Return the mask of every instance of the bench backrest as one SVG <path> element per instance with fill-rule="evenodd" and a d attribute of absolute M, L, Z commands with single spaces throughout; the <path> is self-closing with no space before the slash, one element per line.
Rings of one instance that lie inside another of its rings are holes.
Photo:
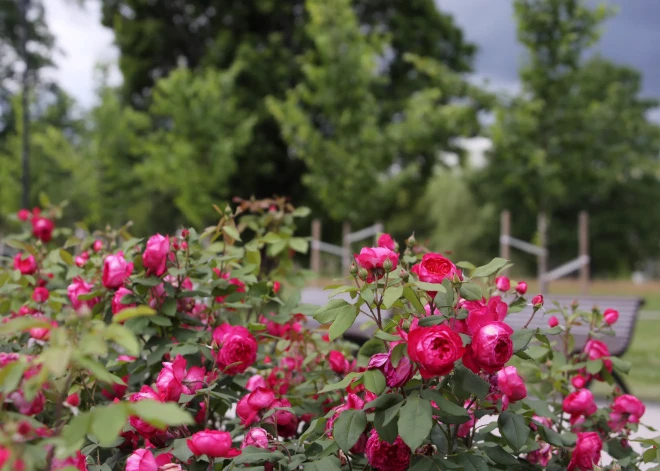
<path fill-rule="evenodd" d="M 587 296 L 566 296 L 546 295 L 544 304 L 545 314 L 542 310 L 538 312 L 528 327 L 533 328 L 547 328 L 549 318 L 555 314 L 562 323 L 562 318 L 560 314 L 551 312 L 557 309 L 557 304 L 563 307 L 569 307 L 576 299 L 580 310 L 590 310 L 594 307 L 598 307 L 602 311 L 608 308 L 616 309 L 619 313 L 619 319 L 613 326 L 615 336 L 605 336 L 599 339 L 607 344 L 610 352 L 614 356 L 622 356 L 629 346 L 643 301 L 641 298 L 633 297 Z M 505 321 L 515 330 L 521 329 L 529 319 L 532 314 L 532 306 L 527 306 L 522 312 L 509 314 Z M 581 350 L 586 343 L 589 329 L 588 325 L 574 326 L 571 331 L 575 339 L 575 350 Z"/>
<path fill-rule="evenodd" d="M 639 311 L 643 303 L 643 299 L 635 297 L 585 296 L 565 296 L 545 295 L 545 314 L 542 310 L 538 312 L 528 327 L 533 328 L 548 328 L 548 318 L 553 314 L 549 312 L 556 309 L 555 303 L 568 308 L 577 299 L 580 310 L 589 310 L 596 305 L 602 310 L 609 308 L 616 309 L 619 313 L 619 319 L 614 325 L 615 336 L 604 336 L 601 340 L 607 344 L 610 352 L 613 356 L 622 356 L 629 346 L 638 317 Z M 361 344 L 373 337 L 374 326 L 365 329 L 361 327 L 370 319 L 361 313 L 354 324 L 345 334 L 346 338 Z M 301 302 L 320 305 L 327 304 L 329 291 L 318 288 L 307 288 L 303 290 Z M 505 321 L 515 330 L 519 330 L 526 324 L 532 313 L 532 307 L 528 306 L 520 312 L 509 314 Z M 587 341 L 589 326 L 577 326 L 572 329 L 572 333 L 575 339 L 575 350 L 582 349 Z M 345 294 L 336 296 L 352 302 L 349 296 Z M 317 322 L 310 318 L 310 326 Z M 561 315 L 556 316 L 561 320 Z"/>

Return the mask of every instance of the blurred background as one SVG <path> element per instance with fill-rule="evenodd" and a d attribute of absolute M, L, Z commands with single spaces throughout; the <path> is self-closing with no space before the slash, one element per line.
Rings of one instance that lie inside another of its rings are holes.
<path fill-rule="evenodd" d="M 660 185 L 660 61 L 660 3 L 650 0 L 215 0 L 0 0 L 0 215 L 38 205 L 41 192 L 54 201 L 69 200 L 66 219 L 90 229 L 132 221 L 135 235 L 174 231 L 182 225 L 202 226 L 217 220 L 212 206 L 237 197 L 288 195 L 296 205 L 309 205 L 323 230 L 319 239 L 341 247 L 344 222 L 356 230 L 378 222 L 401 243 L 412 231 L 427 247 L 481 264 L 502 251 L 516 263 L 511 275 L 528 278 L 535 290 L 535 276 L 588 254 L 588 293 L 643 296 L 647 302 L 628 358 L 641 365 L 634 380 L 641 386 L 660 384 L 660 357 L 654 337 L 660 330 Z M 500 247 L 503 235 L 547 250 L 543 261 L 533 253 Z M 573 270 L 547 288 L 554 293 L 579 293 Z M 326 275 L 337 276 L 341 263 L 336 255 L 323 253 L 318 269 Z M 0 233 L 11 232 L 14 222 L 0 216 Z M 300 232 L 311 235 L 311 222 Z"/>

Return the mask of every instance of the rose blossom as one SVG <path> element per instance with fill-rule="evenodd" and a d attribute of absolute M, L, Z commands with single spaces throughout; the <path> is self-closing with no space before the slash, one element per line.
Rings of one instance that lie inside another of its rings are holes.
<path fill-rule="evenodd" d="M 283 437 L 290 437 L 296 434 L 299 421 L 297 416 L 291 412 L 286 410 L 277 410 L 274 414 L 264 419 L 264 423 L 268 423 L 276 425 L 277 434 Z M 269 406 L 270 409 L 285 408 L 291 408 L 291 403 L 286 399 L 275 399 Z"/>
<path fill-rule="evenodd" d="M 597 407 L 595 403 L 593 394 L 587 389 L 581 389 L 569 394 L 564 400 L 562 404 L 563 411 L 571 415 L 571 419 L 572 421 L 578 417 L 591 415 L 597 411 Z"/>
<path fill-rule="evenodd" d="M 150 449 L 136 449 L 127 459 L 126 464 L 125 471 L 157 471 L 162 467 L 170 463 L 172 459 L 172 455 L 169 453 L 164 453 L 155 457 Z"/>
<path fill-rule="evenodd" d="M 581 389 L 585 387 L 587 382 L 587 381 L 582 375 L 578 374 L 577 375 L 570 379 L 573 386 L 577 389 Z"/>
<path fill-rule="evenodd" d="M 539 308 L 543 306 L 544 300 L 544 299 L 543 295 L 539 294 L 532 298 L 532 304 L 535 308 Z"/>
<path fill-rule="evenodd" d="M 404 356 L 401 357 L 396 367 L 393 366 L 391 359 L 391 351 L 388 353 L 382 353 L 374 354 L 369 361 L 367 369 L 379 369 L 385 377 L 387 386 L 392 388 L 404 386 L 414 375 L 414 368 L 412 362 L 408 357 Z"/>
<path fill-rule="evenodd" d="M 511 357 L 513 353 L 513 343 L 510 335 L 514 333 L 512 328 L 503 322 L 494 322 L 480 328 L 473 336 L 472 342 L 466 350 L 463 360 L 464 365 L 477 374 L 481 369 L 489 373 L 494 373 L 501 369 L 504 365 Z"/>
<path fill-rule="evenodd" d="M 165 430 L 163 429 L 159 429 L 138 417 L 130 415 L 129 420 L 130 425 L 136 430 L 136 432 L 146 438 L 149 438 L 156 434 L 159 430 Z M 147 399 L 163 402 L 160 396 L 149 386 L 143 385 L 139 392 L 131 395 L 129 401 L 132 402 L 136 402 Z"/>
<path fill-rule="evenodd" d="M 225 323 L 216 328 L 213 332 L 213 340 L 219 347 L 217 354 L 217 360 L 219 368 L 229 375 L 233 375 L 242 373 L 255 362 L 257 350 L 257 342 L 250 332 L 245 327 L 239 326 L 232 326 Z"/>
<path fill-rule="evenodd" d="M 30 402 L 26 399 L 23 391 L 19 389 L 8 395 L 8 399 L 12 402 L 15 408 L 23 415 L 33 416 L 42 412 L 46 401 L 46 399 L 42 391 L 38 391 L 35 397 Z"/>
<path fill-rule="evenodd" d="M 340 351 L 334 350 L 330 350 L 328 357 L 328 361 L 333 372 L 339 374 L 343 374 L 347 372 L 350 368 L 350 363 L 344 356 Z"/>
<path fill-rule="evenodd" d="M 262 410 L 269 408 L 275 399 L 275 395 L 273 391 L 267 388 L 261 387 L 257 387 L 256 389 L 239 400 L 236 407 L 236 414 L 241 420 L 241 424 L 247 426 L 258 420 L 258 416 Z"/>
<path fill-rule="evenodd" d="M 14 258 L 13 264 L 13 268 L 20 271 L 24 275 L 29 275 L 34 274 L 37 270 L 37 264 L 34 256 L 30 254 L 18 253 Z"/>
<path fill-rule="evenodd" d="M 244 448 L 250 446 L 264 449 L 268 449 L 269 442 L 268 433 L 265 429 L 259 427 L 255 427 L 248 430 L 245 435 L 244 439 L 240 448 Z"/>
<path fill-rule="evenodd" d="M 95 252 L 98 252 L 102 250 L 104 245 L 102 241 L 100 240 L 95 240 L 92 247 Z"/>
<path fill-rule="evenodd" d="M 366 445 L 365 454 L 370 465 L 374 468 L 380 471 L 406 471 L 409 467 L 411 451 L 399 435 L 392 444 L 380 439 L 376 430 L 372 430 Z"/>
<path fill-rule="evenodd" d="M 76 455 L 63 459 L 61 459 L 54 457 L 52 463 L 52 467 L 53 471 L 58 471 L 70 467 L 76 468 L 80 471 L 87 471 L 88 469 L 86 460 L 86 456 L 77 450 Z"/>
<path fill-rule="evenodd" d="M 523 281 L 520 282 L 519 281 L 515 289 L 517 293 L 521 296 L 523 296 L 527 291 L 527 283 Z"/>
<path fill-rule="evenodd" d="M 159 234 L 157 234 L 149 238 L 143 256 L 143 264 L 149 273 L 154 273 L 158 276 L 160 276 L 166 271 L 166 264 L 170 246 L 169 236 L 166 237 Z"/>
<path fill-rule="evenodd" d="M 552 447 L 547 443 L 541 442 L 541 447 L 537 450 L 528 453 L 527 457 L 527 461 L 532 464 L 538 464 L 545 468 L 546 468 L 549 462 L 552 457 Z"/>
<path fill-rule="evenodd" d="M 188 447 L 195 456 L 205 455 L 210 458 L 232 458 L 241 454 L 240 450 L 232 447 L 232 439 L 230 433 L 221 431 L 207 429 L 196 433 L 187 440 Z"/>
<path fill-rule="evenodd" d="M 523 379 L 518 374 L 515 366 L 507 366 L 498 372 L 497 375 L 498 386 L 501 392 L 507 397 L 509 402 L 515 402 L 526 397 L 527 393 L 526 387 Z"/>
<path fill-rule="evenodd" d="M 396 250 L 396 243 L 393 239 L 390 234 L 386 233 L 382 233 L 378 239 L 377 243 L 378 247 L 389 249 L 389 250 L 394 251 Z"/>
<path fill-rule="evenodd" d="M 127 308 L 135 307 L 137 305 L 134 303 L 130 303 L 124 304 L 122 301 L 123 297 L 129 295 L 133 295 L 133 292 L 126 288 L 122 286 L 117 289 L 113 296 L 111 305 L 112 307 L 112 313 L 116 314 Z"/>
<path fill-rule="evenodd" d="M 334 429 L 334 424 L 339 415 L 346 410 L 362 410 L 366 402 L 354 393 L 348 393 L 342 404 L 331 409 L 334 411 L 333 415 L 328 418 L 325 425 L 325 430 L 330 432 Z"/>
<path fill-rule="evenodd" d="M 597 432 L 577 433 L 577 442 L 567 469 L 567 471 L 572 471 L 577 469 L 583 471 L 589 471 L 593 469 L 593 466 L 599 464 L 602 447 L 602 441 Z"/>
<path fill-rule="evenodd" d="M 604 318 L 605 322 L 609 325 L 611 325 L 617 322 L 619 315 L 618 311 L 610 308 L 604 311 Z"/>
<path fill-rule="evenodd" d="M 49 242 L 52 238 L 52 233 L 55 227 L 54 223 L 50 219 L 42 217 L 34 217 L 31 222 L 32 222 L 32 228 L 33 236 L 45 243 Z"/>
<path fill-rule="evenodd" d="M 501 276 L 496 278 L 496 288 L 500 291 L 505 292 L 509 290 L 510 288 L 510 281 L 508 277 L 504 276 Z"/>
<path fill-rule="evenodd" d="M 32 297 L 33 300 L 38 303 L 42 303 L 46 302 L 49 298 L 49 292 L 47 288 L 43 287 L 36 287 L 33 292 Z"/>
<path fill-rule="evenodd" d="M 262 375 L 254 374 L 256 375 L 251 376 L 248 380 L 245 387 L 247 390 L 251 392 L 255 390 L 259 387 L 263 387 L 264 389 L 266 386 L 266 382 Z"/>
<path fill-rule="evenodd" d="M 86 282 L 81 277 L 77 277 L 72 280 L 72 282 L 67 288 L 67 293 L 74 309 L 78 312 L 84 305 L 91 310 L 99 300 L 97 297 L 90 300 L 82 301 L 84 300 L 79 300 L 79 296 L 91 293 L 94 286 Z"/>
<path fill-rule="evenodd" d="M 445 279 L 451 279 L 455 276 L 462 280 L 462 275 L 455 265 L 450 260 L 438 253 L 429 253 L 424 255 L 421 262 L 413 266 L 411 270 L 412 272 L 417 274 L 420 280 L 420 281 L 438 284 L 440 283 Z"/>
<path fill-rule="evenodd" d="M 479 301 L 466 301 L 462 304 L 464 308 L 468 310 L 468 315 L 466 323 L 469 333 L 474 334 L 480 330 L 483 326 L 496 322 L 503 322 L 508 312 L 508 305 L 501 301 L 501 296 L 493 296 L 486 302 L 485 300 Z"/>
<path fill-rule="evenodd" d="M 584 348 L 584 352 L 586 353 L 589 360 L 593 360 L 602 359 L 604 365 L 607 371 L 611 373 L 613 369 L 613 365 L 610 358 L 610 353 L 608 348 L 606 344 L 600 340 L 590 339 L 586 344 Z"/>
<path fill-rule="evenodd" d="M 639 423 L 641 417 L 645 412 L 645 406 L 639 399 L 632 395 L 628 394 L 624 394 L 615 398 L 612 405 L 612 411 L 610 414 L 610 420 L 609 425 L 613 430 L 618 431 L 624 428 L 628 422 L 633 423 Z"/>
<path fill-rule="evenodd" d="M 105 287 L 111 289 L 116 289 L 123 285 L 126 278 L 130 276 L 133 270 L 133 262 L 126 262 L 122 251 L 118 251 L 116 255 L 108 255 L 105 259 L 103 265 L 102 282 Z"/>
<path fill-rule="evenodd" d="M 370 282 L 374 280 L 374 276 L 379 279 L 385 274 L 385 263 L 388 259 L 391 264 L 390 271 L 396 269 L 398 264 L 399 254 L 387 248 L 379 247 L 365 247 L 361 249 L 360 254 L 354 254 L 355 260 L 359 266 L 367 270 L 368 274 L 367 281 Z"/>
<path fill-rule="evenodd" d="M 438 326 L 416 328 L 408 333 L 408 341 L 407 352 L 411 360 L 419 364 L 422 377 L 426 379 L 431 377 L 445 375 L 449 373 L 453 370 L 455 362 L 460 359 L 464 352 L 463 342 L 460 336 L 445 325 L 436 325 Z"/>
<path fill-rule="evenodd" d="M 24 208 L 22 209 L 21 209 L 17 212 L 17 216 L 20 221 L 26 221 L 30 218 L 31 214 L 29 210 Z M 2 467 L 0 463 L 0 468 Z"/>

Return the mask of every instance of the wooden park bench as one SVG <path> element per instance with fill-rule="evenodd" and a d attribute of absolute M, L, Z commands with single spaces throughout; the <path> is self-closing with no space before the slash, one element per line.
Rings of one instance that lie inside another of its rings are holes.
<path fill-rule="evenodd" d="M 640 309 L 644 302 L 643 298 L 633 297 L 595 296 L 568 296 L 546 295 L 544 306 L 546 312 L 555 309 L 555 303 L 567 308 L 577 299 L 580 310 L 591 310 L 594 306 L 604 310 L 610 308 L 619 311 L 619 319 L 613 326 L 615 336 L 604 336 L 601 340 L 606 343 L 612 356 L 622 357 L 629 347 L 639 315 Z M 356 343 L 362 344 L 373 337 L 374 327 L 361 328 L 370 319 L 360 313 L 354 325 L 343 335 L 346 339 Z M 320 305 L 327 303 L 329 292 L 318 288 L 308 288 L 303 291 L 302 302 Z M 520 312 L 509 314 L 505 321 L 515 330 L 521 330 L 532 314 L 532 307 L 528 306 Z M 585 325 L 573 327 L 572 333 L 575 339 L 575 352 L 583 349 L 587 341 L 589 326 Z M 544 313 L 542 309 L 536 315 L 528 327 L 533 328 L 548 328 L 548 319 L 552 314 Z M 629 393 L 629 388 L 618 374 L 614 372 L 613 377 L 624 393 Z M 351 302 L 349 295 L 339 295 L 339 297 Z"/>

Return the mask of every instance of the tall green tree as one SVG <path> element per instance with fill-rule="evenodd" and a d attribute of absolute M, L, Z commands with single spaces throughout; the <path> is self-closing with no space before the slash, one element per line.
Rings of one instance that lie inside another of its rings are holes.
<path fill-rule="evenodd" d="M 591 252 L 594 271 L 602 273 L 630 270 L 636 261 L 657 252 L 658 244 L 653 235 L 660 226 L 660 219 L 650 211 L 652 201 L 660 195 L 656 174 L 659 151 L 658 127 L 647 119 L 648 112 L 658 103 L 640 97 L 641 75 L 631 68 L 619 66 L 599 57 L 586 58 L 590 47 L 596 42 L 602 21 L 611 13 L 603 6 L 592 8 L 583 0 L 516 0 L 515 5 L 519 39 L 526 49 L 526 60 L 520 71 L 522 90 L 520 95 L 504 101 L 496 112 L 496 121 L 492 128 L 493 149 L 484 170 L 478 174 L 473 187 L 483 201 L 495 201 L 499 208 L 512 210 L 514 235 L 530 240 L 535 237 L 536 219 L 538 211 L 545 211 L 551 220 L 548 233 L 551 265 L 557 265 L 575 257 L 577 252 L 577 215 L 581 209 L 591 213 Z M 493 230 L 490 239 L 498 243 Z"/>

